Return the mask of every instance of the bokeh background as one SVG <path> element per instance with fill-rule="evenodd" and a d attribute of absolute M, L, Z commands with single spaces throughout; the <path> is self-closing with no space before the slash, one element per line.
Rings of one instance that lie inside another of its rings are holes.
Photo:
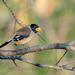
<path fill-rule="evenodd" d="M 62 43 L 67 42 L 74 39 L 75 37 L 75 0 L 6 0 L 8 5 L 12 9 L 16 16 L 19 22 L 24 26 L 28 25 L 32 23 L 36 23 L 37 24 L 41 27 L 42 31 L 40 34 L 48 41 L 46 42 L 41 39 L 41 41 L 39 41 L 39 37 L 40 38 L 37 34 L 29 43 L 26 44 L 30 46 L 43 45 L 41 44 L 55 43 L 57 42 Z M 13 63 L 11 60 L 0 60 L 0 75 L 75 75 L 75 73 L 74 71 L 70 71 L 64 70 L 59 71 L 52 69 L 43 68 L 37 67 L 27 63 L 16 60 L 16 62 L 21 68 L 22 69 L 17 68 Z M 0 45 L 2 44 L 9 39 L 9 38 L 14 32 L 15 31 L 17 30 L 22 27 L 20 26 L 16 23 L 16 28 L 15 25 L 15 20 L 12 15 L 11 13 L 1 0 L 0 1 Z M 30 53 L 23 56 L 25 58 L 39 63 L 44 64 L 55 65 L 56 61 L 62 56 L 65 51 L 63 49 L 59 50 L 53 49 L 55 50 L 46 50 L 34 53 Z M 65 56 L 60 62 L 58 65 L 60 65 L 60 66 L 70 61 L 75 60 L 75 53 L 70 51 L 65 55 Z M 13 50 L 17 48 L 12 44 L 13 45 L 8 45 L 2 48 L 2 49 L 7 50 Z M 75 64 L 73 63 L 69 65 L 68 66 L 68 67 L 72 67 L 75 66 Z M 15 26 L 15 30 L 14 29 Z"/>

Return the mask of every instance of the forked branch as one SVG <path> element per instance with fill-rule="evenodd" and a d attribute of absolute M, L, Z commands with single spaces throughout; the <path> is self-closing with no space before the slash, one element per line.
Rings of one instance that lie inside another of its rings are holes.
<path fill-rule="evenodd" d="M 70 68 L 69 67 L 65 67 L 68 65 L 75 62 L 75 60 L 73 61 L 71 61 L 61 66 L 49 65 L 42 64 L 35 62 L 32 61 L 21 57 L 21 55 L 19 56 L 5 56 L 7 57 L 0 56 L 0 59 L 9 59 L 7 60 L 11 59 L 9 60 L 15 60 L 16 59 L 21 61 L 26 62 L 35 66 L 43 68 L 46 68 L 58 70 L 67 69 L 65 70 L 75 71 L 75 68 L 74 70 L 75 67 Z M 20 68 L 20 66 L 19 66 L 14 62 L 15 65 Z"/>

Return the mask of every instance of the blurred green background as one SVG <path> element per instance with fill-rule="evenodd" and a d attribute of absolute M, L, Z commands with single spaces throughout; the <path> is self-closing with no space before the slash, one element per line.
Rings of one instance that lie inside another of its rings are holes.
<path fill-rule="evenodd" d="M 54 43 L 60 42 L 58 43 L 64 43 L 74 39 L 75 37 L 75 0 L 6 0 L 8 5 L 8 7 L 9 5 L 15 14 L 19 22 L 21 22 L 24 26 L 32 23 L 36 23 L 37 24 L 41 27 L 42 31 L 40 34 L 46 39 L 47 39 L 48 42 L 42 41 L 42 38 L 41 40 L 43 43 L 40 42 L 39 39 L 38 35 L 34 35 L 36 36 L 26 45 L 33 46 L 39 45 L 43 44 Z M 75 72 L 71 71 L 63 70 L 59 71 L 52 69 L 43 68 L 37 67 L 27 63 L 19 61 L 16 60 L 16 62 L 21 68 L 22 69 L 17 68 L 13 63 L 11 60 L 0 60 L 0 75 L 33 75 L 75 75 Z M 15 21 L 11 13 L 1 0 L 0 1 L 0 45 L 2 44 L 9 39 L 9 37 L 18 29 L 22 27 L 18 25 L 19 24 L 16 24 L 16 28 L 14 31 Z M 30 53 L 23 56 L 24 58 L 40 63 L 44 64 L 55 65 L 56 61 L 62 56 L 65 51 L 63 50 L 58 50 L 54 49 L 56 50 L 47 50 L 41 51 L 34 53 Z M 60 65 L 60 66 L 70 61 L 75 60 L 75 53 L 70 51 L 65 55 L 65 56 L 60 62 L 58 65 Z M 13 50 L 17 48 L 13 45 L 8 45 L 4 47 L 1 49 L 8 50 Z M 75 64 L 73 63 L 67 66 L 70 67 L 75 66 Z"/>

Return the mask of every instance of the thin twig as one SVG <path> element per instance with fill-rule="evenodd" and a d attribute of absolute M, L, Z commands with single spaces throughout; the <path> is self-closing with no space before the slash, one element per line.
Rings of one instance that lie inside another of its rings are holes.
<path fill-rule="evenodd" d="M 15 60 L 13 60 L 14 64 L 18 67 L 21 68 L 16 64 Z"/>
<path fill-rule="evenodd" d="M 57 49 L 55 49 L 55 63 L 57 63 Z"/>
<path fill-rule="evenodd" d="M 15 21 L 14 32 L 15 34 L 16 25 L 16 21 Z"/>
<path fill-rule="evenodd" d="M 41 40 L 39 37 L 39 41 L 43 44 L 44 44 Z"/>
<path fill-rule="evenodd" d="M 9 7 L 5 1 L 6 0 L 3 0 L 3 2 L 10 11 L 12 14 L 15 20 L 20 26 L 25 27 L 23 26 L 22 25 L 22 24 L 18 22 L 18 21 L 14 13 L 10 7 Z"/>
<path fill-rule="evenodd" d="M 66 51 L 63 55 L 55 65 L 57 65 L 66 54 L 67 53 L 67 49 Z"/>
<path fill-rule="evenodd" d="M 47 42 L 47 40 L 43 38 L 40 34 L 37 34 L 42 40 Z"/>
<path fill-rule="evenodd" d="M 66 65 L 68 65 L 72 63 L 75 63 L 75 60 L 71 61 L 65 64 Z"/>

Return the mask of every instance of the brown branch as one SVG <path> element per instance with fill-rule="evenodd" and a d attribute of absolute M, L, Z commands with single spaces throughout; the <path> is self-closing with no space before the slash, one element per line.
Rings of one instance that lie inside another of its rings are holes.
<path fill-rule="evenodd" d="M 44 50 L 53 49 L 63 49 L 69 51 L 69 50 L 74 51 L 75 51 L 75 46 L 74 48 L 75 42 L 75 40 L 72 40 L 72 41 L 65 43 L 59 43 L 47 44 L 41 45 L 30 47 L 26 49 L 12 50 L 0 50 L 0 55 L 3 56 L 12 56 L 24 54 L 29 53 L 40 51 Z"/>

